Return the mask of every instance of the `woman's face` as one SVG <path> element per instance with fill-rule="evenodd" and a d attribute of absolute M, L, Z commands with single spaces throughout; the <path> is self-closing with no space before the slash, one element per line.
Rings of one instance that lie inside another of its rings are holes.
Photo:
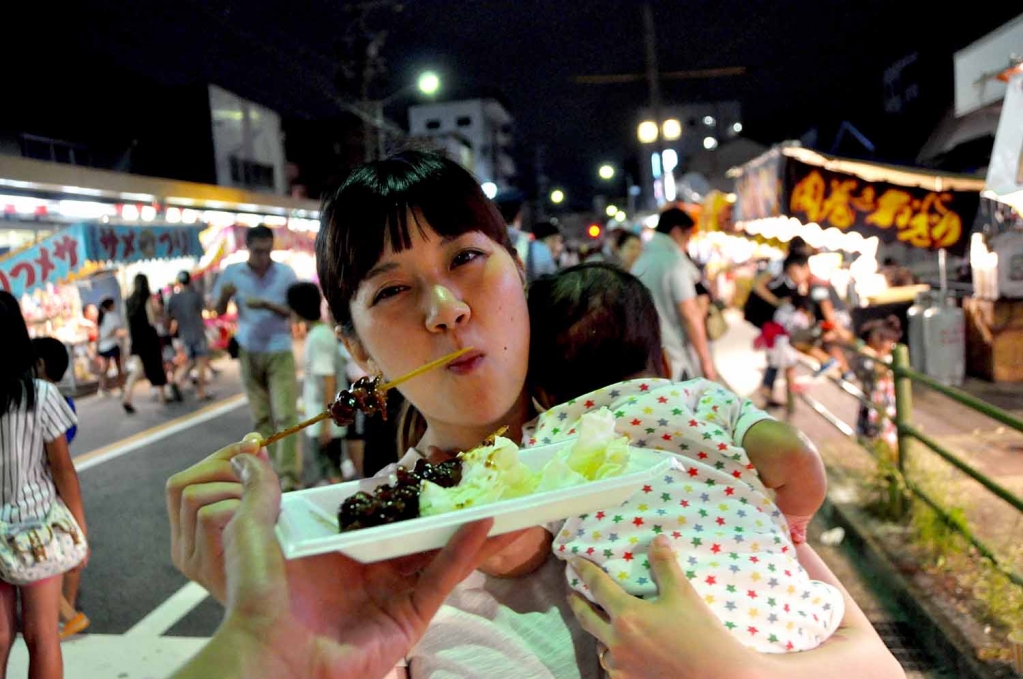
<path fill-rule="evenodd" d="M 622 261 L 623 268 L 629 270 L 642 253 L 642 241 L 638 238 L 629 238 L 620 249 L 619 255 Z"/>
<path fill-rule="evenodd" d="M 506 250 L 480 232 L 469 232 L 451 239 L 440 238 L 420 215 L 418 220 L 426 235 L 411 227 L 412 247 L 397 254 L 389 247 L 361 283 L 350 305 L 356 337 L 347 339 L 351 353 L 369 372 L 382 372 L 386 379 L 394 379 L 440 356 L 470 346 L 475 350 L 446 367 L 433 370 L 404 384 L 400 390 L 431 424 L 484 427 L 501 421 L 511 411 L 523 392 L 528 361 L 529 323 L 520 270 Z"/>

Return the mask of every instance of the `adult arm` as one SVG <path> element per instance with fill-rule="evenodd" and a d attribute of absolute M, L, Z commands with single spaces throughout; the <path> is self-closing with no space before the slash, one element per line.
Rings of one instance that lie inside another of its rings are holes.
<path fill-rule="evenodd" d="M 491 519 L 464 526 L 438 555 L 422 555 L 413 563 L 383 562 L 366 566 L 333 554 L 325 569 L 316 567 L 325 560 L 314 558 L 285 562 L 274 535 L 274 524 L 281 504 L 278 480 L 267 461 L 251 455 L 240 455 L 233 467 L 243 482 L 241 499 L 223 533 L 226 574 L 226 616 L 220 628 L 203 650 L 171 678 L 214 677 L 225 679 L 272 679 L 298 677 L 328 679 L 381 677 L 390 671 L 420 637 L 449 592 L 477 566 L 490 544 L 485 538 L 492 524 Z M 320 619 L 310 619 L 310 607 L 296 604 L 296 594 L 317 592 L 333 602 Z M 295 578 L 296 568 L 309 581 Z"/>
<path fill-rule="evenodd" d="M 708 341 L 706 336 L 705 313 L 695 296 L 678 303 L 678 311 L 686 327 L 687 335 L 695 350 L 701 365 L 703 376 L 710 380 L 715 381 L 719 378 L 710 354 Z"/>
<path fill-rule="evenodd" d="M 775 307 L 780 306 L 781 300 L 769 290 L 768 283 L 774 278 L 770 272 L 763 272 L 755 280 L 752 289 L 754 293 Z"/>
<path fill-rule="evenodd" d="M 214 301 L 214 310 L 218 316 L 226 313 L 229 302 L 238 289 L 230 278 L 230 267 L 223 272 L 221 277 L 217 282 L 211 296 Z"/>
<path fill-rule="evenodd" d="M 292 312 L 289 307 L 261 298 L 250 298 L 246 300 L 246 305 L 253 309 L 266 309 L 286 318 L 290 318 Z"/>
<path fill-rule="evenodd" d="M 653 541 L 649 554 L 651 571 L 660 591 L 657 599 L 648 601 L 631 596 L 597 566 L 583 559 L 573 559 L 573 565 L 602 611 L 574 592 L 570 596 L 570 604 L 582 627 L 597 638 L 606 649 L 601 662 L 615 678 L 734 679 L 816 679 L 823 675 L 836 679 L 894 679 L 906 675 L 871 626 L 866 617 L 812 550 L 804 545 L 798 548 L 800 561 L 812 576 L 835 584 L 844 594 L 846 609 L 841 625 L 828 641 L 815 649 L 799 653 L 779 654 L 762 654 L 744 646 L 726 630 L 684 576 L 666 538 L 662 534 Z"/>

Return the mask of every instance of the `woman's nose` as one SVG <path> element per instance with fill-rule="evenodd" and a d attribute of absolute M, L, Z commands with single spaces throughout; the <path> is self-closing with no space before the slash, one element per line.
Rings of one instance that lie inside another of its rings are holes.
<path fill-rule="evenodd" d="M 435 332 L 450 330 L 467 322 L 471 316 L 471 311 L 468 305 L 450 290 L 443 285 L 436 285 L 431 288 L 426 322 L 428 330 Z"/>

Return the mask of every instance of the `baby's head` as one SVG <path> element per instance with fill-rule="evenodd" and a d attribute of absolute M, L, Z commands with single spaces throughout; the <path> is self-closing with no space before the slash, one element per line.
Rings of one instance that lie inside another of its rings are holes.
<path fill-rule="evenodd" d="M 65 345 L 57 339 L 50 337 L 40 337 L 32 339 L 32 344 L 37 360 L 37 374 L 40 379 L 58 384 L 63 378 L 69 366 L 69 356 Z"/>
<path fill-rule="evenodd" d="M 546 408 L 620 381 L 647 376 L 667 376 L 661 344 L 659 318 L 650 293 L 636 277 L 610 264 L 594 262 L 578 265 L 539 279 L 530 286 L 528 300 L 531 329 L 529 367 L 529 381 L 537 400 Z"/>

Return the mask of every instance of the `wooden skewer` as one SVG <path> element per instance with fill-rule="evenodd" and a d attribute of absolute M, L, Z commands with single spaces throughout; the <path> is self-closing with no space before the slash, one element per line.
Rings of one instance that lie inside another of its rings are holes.
<path fill-rule="evenodd" d="M 382 393 L 426 372 L 455 360 L 473 350 L 471 346 L 451 353 L 424 365 L 392 381 L 378 386 L 377 390 Z M 259 442 L 259 448 L 265 447 L 282 439 L 298 432 L 305 428 L 322 421 L 330 417 L 330 410 L 325 410 L 317 415 L 302 422 L 278 432 Z"/>
<path fill-rule="evenodd" d="M 330 417 L 330 410 L 325 410 L 317 415 L 284 430 L 275 433 L 269 437 L 260 441 L 259 448 L 265 447 L 312 425 Z"/>
<path fill-rule="evenodd" d="M 420 367 L 392 381 L 380 385 L 377 389 L 384 392 L 435 368 L 445 365 L 474 350 L 474 347 L 466 347 L 435 360 Z"/>

